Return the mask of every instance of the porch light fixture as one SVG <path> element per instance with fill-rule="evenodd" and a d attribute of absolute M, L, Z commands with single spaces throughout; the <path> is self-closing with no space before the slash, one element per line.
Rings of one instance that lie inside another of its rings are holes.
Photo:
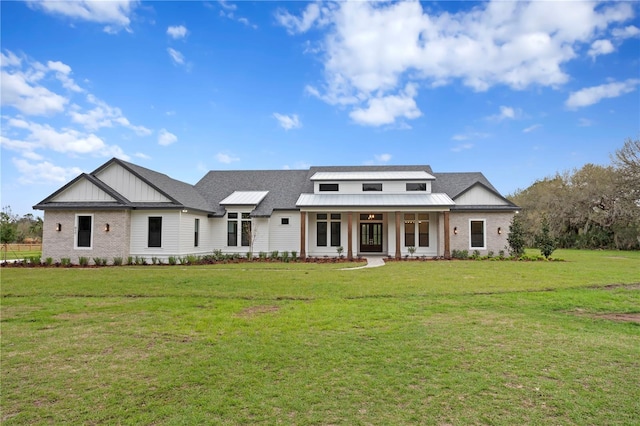
<path fill-rule="evenodd" d="M 56 231 L 59 232 L 60 232 L 62 227 L 61 224 L 62 223 L 57 223 L 56 226 Z"/>
<path fill-rule="evenodd" d="M 105 232 L 109 232 L 110 230 L 110 224 L 108 223 L 106 223 L 104 229 Z"/>
<path fill-rule="evenodd" d="M 375 214 L 369 214 L 368 216 L 368 220 L 374 220 L 375 218 Z"/>
<path fill-rule="evenodd" d="M 497 228 L 497 232 L 500 236 L 502 234 L 502 230 L 501 227 L 499 227 Z"/>
<path fill-rule="evenodd" d="M 456 234 L 457 236 L 458 232 L 458 228 L 456 227 L 455 226 L 453 230 L 454 234 Z"/>
<path fill-rule="evenodd" d="M 182 212 L 182 213 L 186 213 L 189 211 L 187 209 L 183 209 Z"/>

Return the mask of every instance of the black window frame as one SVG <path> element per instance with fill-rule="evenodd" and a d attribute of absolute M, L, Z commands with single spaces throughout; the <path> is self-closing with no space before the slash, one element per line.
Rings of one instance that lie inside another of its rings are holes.
<path fill-rule="evenodd" d="M 430 219 L 429 214 L 420 213 L 417 215 L 418 225 L 418 247 L 429 247 L 430 242 L 429 229 Z M 426 222 L 426 232 L 421 232 L 421 226 Z"/>
<path fill-rule="evenodd" d="M 82 249 L 92 248 L 92 239 L 93 215 L 77 215 L 77 227 L 76 244 L 76 248 L 84 248 Z"/>
<path fill-rule="evenodd" d="M 337 183 L 320 183 L 319 186 L 319 191 L 322 192 L 338 192 L 339 190 L 339 184 Z"/>
<path fill-rule="evenodd" d="M 319 247 L 326 247 L 327 245 L 327 221 L 325 220 L 323 221 L 317 221 L 316 226 L 316 245 Z"/>
<path fill-rule="evenodd" d="M 199 245 L 199 230 L 200 220 L 199 218 L 195 218 L 194 221 L 194 247 L 198 247 Z"/>
<path fill-rule="evenodd" d="M 427 183 L 425 182 L 409 182 L 407 183 L 406 184 L 406 190 L 407 192 L 414 191 L 426 191 L 427 189 Z"/>
<path fill-rule="evenodd" d="M 241 218 L 242 216 L 241 227 L 241 247 L 251 247 L 252 229 L 252 225 L 250 213 L 242 213 Z"/>
<path fill-rule="evenodd" d="M 383 184 L 381 183 L 363 183 L 362 186 L 362 191 L 365 192 L 373 191 L 375 192 L 379 192 L 383 191 Z"/>
<path fill-rule="evenodd" d="M 475 249 L 481 249 L 485 248 L 485 242 L 486 228 L 484 220 L 469 220 L 469 236 L 470 248 Z M 481 232 L 477 232 L 477 228 L 474 232 L 474 224 L 480 224 L 482 228 L 481 227 Z M 477 245 L 479 241 L 480 245 Z"/>
<path fill-rule="evenodd" d="M 238 213 L 228 213 L 227 230 L 227 247 L 236 247 L 238 238 Z"/>
<path fill-rule="evenodd" d="M 284 218 L 285 217 L 281 218 L 281 225 L 289 225 L 290 223 L 290 219 L 288 217 Z"/>
<path fill-rule="evenodd" d="M 416 235 L 415 227 L 416 217 L 415 213 L 405 213 L 403 217 L 404 223 L 404 247 L 415 247 L 415 233 Z M 410 239 L 407 237 L 411 237 Z"/>
<path fill-rule="evenodd" d="M 158 248 L 162 247 L 162 216 L 148 216 L 148 235 L 147 248 Z"/>

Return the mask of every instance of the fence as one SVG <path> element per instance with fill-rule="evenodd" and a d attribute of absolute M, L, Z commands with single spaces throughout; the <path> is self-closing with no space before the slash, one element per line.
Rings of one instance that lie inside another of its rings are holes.
<path fill-rule="evenodd" d="M 6 247 L 7 252 L 12 252 L 35 251 L 42 251 L 42 243 L 15 243 L 13 244 L 9 244 L 0 246 L 0 251 L 4 252 Z"/>

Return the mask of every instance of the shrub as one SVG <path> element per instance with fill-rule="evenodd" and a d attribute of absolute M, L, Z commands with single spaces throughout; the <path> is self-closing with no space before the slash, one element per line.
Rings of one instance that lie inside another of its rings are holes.
<path fill-rule="evenodd" d="M 549 224 L 546 215 L 543 215 L 542 222 L 542 226 L 541 233 L 536 236 L 535 239 L 536 246 L 540 249 L 541 255 L 543 255 L 547 260 L 556 248 L 556 242 L 554 238 L 550 235 Z"/>
<path fill-rule="evenodd" d="M 267 257 L 267 253 L 263 251 L 259 252 L 258 256 L 260 260 L 265 260 Z"/>
<path fill-rule="evenodd" d="M 94 256 L 93 261 L 96 266 L 100 266 L 102 263 L 102 259 L 99 257 L 95 257 Z"/>
<path fill-rule="evenodd" d="M 292 260 L 295 260 L 293 261 L 297 260 L 297 251 L 291 251 L 291 256 Z"/>
<path fill-rule="evenodd" d="M 53 259 L 51 257 L 47 257 L 45 260 L 45 264 L 48 266 L 51 266 L 53 263 Z"/>
<path fill-rule="evenodd" d="M 169 255 L 168 260 L 169 265 L 176 265 L 177 263 L 177 258 L 174 256 L 170 256 Z"/>
<path fill-rule="evenodd" d="M 279 251 L 277 250 L 271 252 L 270 257 L 271 259 L 276 260 L 279 258 Z"/>
<path fill-rule="evenodd" d="M 505 252 L 504 250 L 500 250 L 499 253 L 499 258 L 502 259 L 505 257 Z"/>
<path fill-rule="evenodd" d="M 159 259 L 157 258 L 159 257 L 153 256 L 152 255 L 151 260 L 152 264 L 155 265 L 157 264 Z"/>
<path fill-rule="evenodd" d="M 123 261 L 123 258 L 121 257 L 114 257 L 113 260 L 113 265 L 116 266 L 121 266 Z"/>
<path fill-rule="evenodd" d="M 410 256 L 412 257 L 414 254 L 416 250 L 417 249 L 413 246 L 411 246 L 407 248 L 408 251 Z"/>
<path fill-rule="evenodd" d="M 250 251 L 249 250 L 246 254 L 246 258 L 249 260 L 253 260 L 253 253 Z"/>
<path fill-rule="evenodd" d="M 289 261 L 289 252 L 287 251 L 283 251 L 281 255 L 281 257 L 282 261 L 288 263 Z"/>
<path fill-rule="evenodd" d="M 89 262 L 89 259 L 90 258 L 81 256 L 81 257 L 78 258 L 78 262 L 80 266 L 84 267 L 88 266 Z"/>
<path fill-rule="evenodd" d="M 472 259 L 476 260 L 480 259 L 480 251 L 478 250 L 474 250 L 472 255 L 471 256 Z"/>
<path fill-rule="evenodd" d="M 488 251 L 487 258 L 491 259 L 492 258 L 494 257 L 494 252 L 492 251 Z"/>
<path fill-rule="evenodd" d="M 336 247 L 336 250 L 339 257 L 342 257 L 342 254 L 344 250 L 343 246 L 340 246 Z"/>
<path fill-rule="evenodd" d="M 70 258 L 61 258 L 60 263 L 63 267 L 69 267 L 71 266 L 71 262 Z"/>
<path fill-rule="evenodd" d="M 127 264 L 129 265 L 133 265 L 134 264 L 134 260 L 132 259 L 135 259 L 131 256 L 128 256 L 127 260 Z"/>
<path fill-rule="evenodd" d="M 507 240 L 509 247 L 510 256 L 519 257 L 523 255 L 525 251 L 525 240 L 524 229 L 519 214 L 515 214 L 512 219 L 509 228 L 509 234 Z"/>
<path fill-rule="evenodd" d="M 469 255 L 467 250 L 453 250 L 452 253 L 452 257 L 456 259 L 468 259 Z"/>
<path fill-rule="evenodd" d="M 213 253 L 213 258 L 215 261 L 219 261 L 224 259 L 224 254 L 223 256 L 222 250 L 218 249 L 214 250 L 213 249 L 212 255 Z"/>
<path fill-rule="evenodd" d="M 40 266 L 41 264 L 41 257 L 38 256 L 28 257 L 29 264 L 33 266 Z"/>

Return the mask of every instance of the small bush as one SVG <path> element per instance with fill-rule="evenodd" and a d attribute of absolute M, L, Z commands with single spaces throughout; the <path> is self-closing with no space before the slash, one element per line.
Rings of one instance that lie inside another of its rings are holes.
<path fill-rule="evenodd" d="M 177 258 L 174 256 L 170 256 L 169 255 L 168 260 L 169 265 L 176 265 L 177 263 Z"/>
<path fill-rule="evenodd" d="M 504 250 L 500 250 L 499 253 L 499 258 L 501 259 L 505 258 L 505 252 Z"/>
<path fill-rule="evenodd" d="M 267 259 L 268 256 L 266 252 L 262 251 L 260 251 L 258 256 L 260 260 L 264 260 Z"/>
<path fill-rule="evenodd" d="M 133 265 L 134 263 L 134 258 L 132 256 L 128 256 L 127 260 L 127 264 L 129 265 Z"/>
<path fill-rule="evenodd" d="M 78 258 L 78 262 L 80 266 L 84 267 L 88 266 L 89 262 L 89 259 L 90 258 L 81 256 L 81 257 Z"/>
<path fill-rule="evenodd" d="M 53 259 L 51 257 L 47 257 L 45 260 L 45 264 L 48 266 L 51 266 L 53 263 Z"/>
<path fill-rule="evenodd" d="M 289 258 L 289 252 L 287 251 L 283 251 L 281 254 L 281 258 L 283 262 L 288 263 L 290 259 Z"/>
<path fill-rule="evenodd" d="M 297 251 L 291 251 L 291 256 L 292 260 L 296 261 L 298 257 L 297 255 Z"/>
<path fill-rule="evenodd" d="M 113 265 L 116 266 L 121 266 L 123 262 L 123 258 L 121 257 L 114 257 L 113 260 Z"/>
<path fill-rule="evenodd" d="M 495 255 L 493 251 L 488 251 L 487 258 L 491 259 L 491 257 L 492 259 Z"/>
<path fill-rule="evenodd" d="M 158 259 L 159 261 L 158 257 L 154 256 L 152 256 L 151 259 L 152 264 L 154 265 L 158 264 Z"/>
<path fill-rule="evenodd" d="M 41 264 L 41 257 L 37 256 L 33 256 L 28 258 L 28 261 L 31 266 L 40 266 Z"/>
<path fill-rule="evenodd" d="M 222 250 L 218 249 L 214 250 L 213 250 L 212 254 L 215 261 L 219 261 L 224 259 L 224 254 L 223 256 Z"/>
<path fill-rule="evenodd" d="M 468 259 L 469 255 L 467 250 L 453 250 L 452 253 L 452 257 L 456 259 L 460 259 L 465 260 L 463 259 Z"/>
<path fill-rule="evenodd" d="M 102 262 L 102 259 L 98 257 L 94 257 L 93 260 L 93 261 L 96 266 L 100 266 Z"/>
<path fill-rule="evenodd" d="M 271 252 L 270 257 L 271 259 L 276 260 L 279 258 L 279 251 L 277 250 Z"/>
<path fill-rule="evenodd" d="M 65 267 L 69 267 L 71 266 L 71 262 L 70 258 L 61 258 L 60 262 L 61 266 Z"/>
<path fill-rule="evenodd" d="M 246 258 L 249 260 L 253 260 L 253 253 L 250 251 L 249 250 L 246 254 Z"/>

